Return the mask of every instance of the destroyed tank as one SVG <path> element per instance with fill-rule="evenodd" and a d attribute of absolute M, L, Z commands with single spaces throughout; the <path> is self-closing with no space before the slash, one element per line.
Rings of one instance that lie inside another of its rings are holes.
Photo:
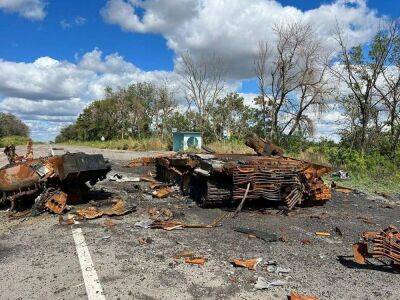
<path fill-rule="evenodd" d="M 264 200 L 286 205 L 289 210 L 298 204 L 307 203 L 313 205 L 320 205 L 331 199 L 331 192 L 329 187 L 323 183 L 321 176 L 332 171 L 329 167 L 316 164 L 283 156 L 283 150 L 268 141 L 252 136 L 246 140 L 246 145 L 254 149 L 258 155 L 193 154 L 187 154 L 165 157 L 159 157 L 155 159 L 157 177 L 160 181 L 179 184 L 183 193 L 189 195 L 202 207 L 211 207 L 237 203 L 245 200 Z"/>
<path fill-rule="evenodd" d="M 32 142 L 28 143 L 28 150 L 26 156 L 19 156 L 15 154 L 15 146 L 6 147 L 4 151 L 8 158 L 9 164 L 0 169 L 0 204 L 4 205 L 11 202 L 11 210 L 14 210 L 19 202 L 28 202 L 32 203 L 35 198 L 34 208 L 40 210 L 47 208 L 52 211 L 60 214 L 68 201 L 72 202 L 78 200 L 88 189 L 87 183 L 93 185 L 100 180 L 104 179 L 111 168 L 109 162 L 105 160 L 103 156 L 98 154 L 91 155 L 83 153 L 69 153 L 62 155 L 44 157 L 33 159 Z"/>

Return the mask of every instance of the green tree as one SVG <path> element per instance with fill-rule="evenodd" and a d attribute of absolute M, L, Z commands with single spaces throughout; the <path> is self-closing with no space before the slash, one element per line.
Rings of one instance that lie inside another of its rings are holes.
<path fill-rule="evenodd" d="M 19 118 L 12 114 L 8 113 L 0 113 L 0 137 L 11 136 L 19 136 L 28 137 L 29 135 L 29 127 L 19 119 Z"/>
<path fill-rule="evenodd" d="M 251 116 L 251 111 L 249 107 L 244 104 L 244 98 L 237 93 L 230 93 L 223 98 L 217 99 L 214 106 L 209 108 L 213 130 L 214 137 L 218 139 L 222 139 L 223 130 L 229 131 L 233 137 L 239 138 L 243 138 L 247 134 L 250 120 Z"/>

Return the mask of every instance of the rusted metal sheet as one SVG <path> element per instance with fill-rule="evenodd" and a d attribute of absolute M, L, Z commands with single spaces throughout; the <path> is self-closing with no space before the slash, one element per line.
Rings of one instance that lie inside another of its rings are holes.
<path fill-rule="evenodd" d="M 371 257 L 379 259 L 385 258 L 386 259 L 397 264 L 400 264 L 400 233 L 398 229 L 394 226 L 389 226 L 388 228 L 384 229 L 379 232 L 364 232 L 362 235 L 364 242 L 357 243 L 353 245 L 353 250 L 355 261 L 361 264 L 366 264 L 366 258 Z M 372 245 L 372 249 L 370 252 L 368 249 L 368 244 Z"/>
<path fill-rule="evenodd" d="M 60 191 L 56 191 L 55 193 L 51 194 L 49 198 L 47 199 L 45 203 L 45 207 L 51 211 L 57 214 L 61 214 L 64 210 L 65 209 L 68 195 L 64 192 Z"/>
<path fill-rule="evenodd" d="M 125 201 L 118 199 L 112 206 L 111 208 L 101 209 L 92 206 L 85 209 L 80 209 L 76 211 L 76 214 L 79 218 L 84 219 L 93 219 L 101 217 L 106 215 L 107 216 L 121 216 L 136 210 L 136 206 L 130 206 L 126 205 Z"/>
<path fill-rule="evenodd" d="M 239 267 L 243 267 L 248 269 L 251 270 L 255 270 L 257 266 L 261 261 L 263 259 L 259 258 L 253 258 L 251 259 L 234 259 L 232 260 L 232 264 Z"/>

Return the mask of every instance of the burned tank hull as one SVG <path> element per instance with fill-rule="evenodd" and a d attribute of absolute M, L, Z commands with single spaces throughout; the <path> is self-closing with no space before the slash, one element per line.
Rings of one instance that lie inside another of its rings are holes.
<path fill-rule="evenodd" d="M 30 196 L 34 197 L 43 194 L 47 188 L 59 191 L 68 191 L 82 188 L 89 182 L 92 186 L 98 181 L 104 179 L 111 168 L 109 164 L 102 155 L 91 155 L 83 153 L 68 153 L 63 155 L 57 156 L 44 157 L 36 159 L 26 159 L 11 163 L 0 169 L 0 203 L 11 202 L 13 209 L 18 200 Z M 43 199 L 43 206 L 45 201 L 47 199 Z"/>
<path fill-rule="evenodd" d="M 183 192 L 189 195 L 203 207 L 220 206 L 240 202 L 245 196 L 247 200 L 262 200 L 275 202 L 286 205 L 290 209 L 297 205 L 307 202 L 313 205 L 320 205 L 331 199 L 331 192 L 320 177 L 331 170 L 327 167 L 287 157 L 279 156 L 229 155 L 190 154 L 172 157 L 156 158 L 156 164 L 157 176 L 160 181 L 179 184 Z"/>

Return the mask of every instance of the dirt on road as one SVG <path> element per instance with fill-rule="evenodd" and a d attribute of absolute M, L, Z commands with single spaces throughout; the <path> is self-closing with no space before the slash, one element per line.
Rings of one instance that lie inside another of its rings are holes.
<path fill-rule="evenodd" d="M 400 201 L 357 193 L 333 193 L 333 198 L 323 206 L 298 208 L 288 214 L 282 213 L 281 207 L 268 207 L 261 210 L 259 205 L 246 205 L 237 218 L 225 220 L 221 226 L 213 228 L 187 228 L 169 231 L 137 227 L 135 223 L 147 219 L 149 208 L 168 208 L 176 218 L 191 224 L 207 224 L 231 208 L 202 209 L 186 197 L 177 194 L 161 199 L 155 199 L 147 191 L 148 183 L 116 182 L 105 180 L 96 185 L 85 203 L 77 205 L 75 209 L 89 206 L 89 201 L 103 202 L 101 195 L 108 193 L 113 197 L 123 197 L 137 204 L 137 211 L 120 217 L 105 217 L 72 225 L 59 225 L 58 216 L 46 213 L 39 216 L 10 220 L 7 211 L 0 211 L 0 264 L 2 272 L 0 279 L 0 299 L 87 299 L 87 287 L 73 234 L 73 229 L 81 229 L 104 295 L 106 299 L 285 299 L 293 291 L 316 296 L 320 299 L 398 299 L 400 290 L 400 275 L 394 269 L 377 263 L 361 266 L 354 263 L 351 245 L 358 240 L 361 232 L 368 230 L 378 230 L 392 224 L 400 227 Z M 70 152 L 101 153 L 112 162 L 113 172 L 131 176 L 146 174 L 152 167 L 132 169 L 125 166 L 129 160 L 149 153 L 101 150 L 73 147 L 63 147 Z M 235 231 L 236 227 L 246 227 L 277 234 L 279 241 L 269 242 Z M 237 259 L 263 258 L 254 270 L 235 267 L 230 261 Z M 206 259 L 203 266 L 187 264 L 179 255 L 184 251 Z M 270 282 L 280 280 L 282 285 L 263 290 L 254 289 L 259 276 Z M 35 146 L 35 155 L 45 155 L 48 151 L 49 145 Z M 326 237 L 317 236 L 314 232 L 327 232 L 331 235 Z M 4 165 L 4 157 L 0 157 L 0 165 Z M 279 266 L 283 272 L 277 272 Z"/>

